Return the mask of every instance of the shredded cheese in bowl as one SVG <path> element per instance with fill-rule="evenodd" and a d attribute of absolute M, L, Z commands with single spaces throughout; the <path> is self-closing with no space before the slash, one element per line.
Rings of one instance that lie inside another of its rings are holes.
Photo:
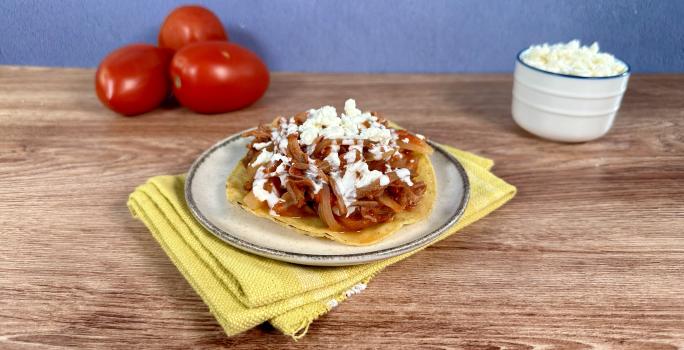
<path fill-rule="evenodd" d="M 598 43 L 594 42 L 591 46 L 582 46 L 579 40 L 573 40 L 567 43 L 559 43 L 551 45 L 547 43 L 531 46 L 520 55 L 521 60 L 528 65 L 546 71 L 561 74 L 584 77 L 605 77 L 616 76 L 626 72 L 628 68 L 623 62 L 617 59 L 611 54 L 600 51 Z"/>

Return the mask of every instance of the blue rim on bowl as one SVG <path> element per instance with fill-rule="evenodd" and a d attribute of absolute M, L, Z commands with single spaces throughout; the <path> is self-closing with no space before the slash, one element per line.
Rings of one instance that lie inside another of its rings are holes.
<path fill-rule="evenodd" d="M 594 80 L 611 79 L 623 77 L 629 75 L 631 72 L 631 66 L 626 62 L 620 59 L 615 58 L 622 63 L 627 67 L 626 71 L 617 75 L 600 77 L 588 77 L 571 75 L 546 71 L 542 69 L 532 66 L 524 62 L 521 58 L 522 54 L 530 48 L 526 48 L 520 51 L 519 51 L 516 57 L 517 61 L 526 67 L 539 72 L 551 75 L 563 77 L 568 78 L 579 79 Z"/>

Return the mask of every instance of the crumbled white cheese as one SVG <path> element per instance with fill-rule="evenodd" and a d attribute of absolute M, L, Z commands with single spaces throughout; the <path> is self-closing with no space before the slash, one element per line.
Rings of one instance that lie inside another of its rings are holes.
<path fill-rule="evenodd" d="M 346 134 L 344 128 L 338 125 L 335 125 L 325 128 L 320 131 L 320 135 L 328 139 L 340 139 L 344 138 Z"/>
<path fill-rule="evenodd" d="M 416 138 L 417 137 L 422 140 L 426 139 L 425 138 L 425 136 L 421 134 L 416 134 Z"/>
<path fill-rule="evenodd" d="M 281 161 L 282 162 L 286 164 L 289 164 L 290 159 L 286 156 L 283 154 L 278 153 L 274 153 L 271 158 L 271 162 Z"/>
<path fill-rule="evenodd" d="M 317 110 L 316 110 L 314 115 L 309 117 L 306 121 L 313 121 L 323 126 L 339 125 L 340 121 L 335 108 L 331 106 L 324 106 Z"/>
<path fill-rule="evenodd" d="M 336 299 L 332 299 L 328 301 L 327 304 L 328 309 L 330 310 L 338 306 L 339 304 L 337 300 Z"/>
<path fill-rule="evenodd" d="M 261 150 L 266 147 L 270 145 L 273 142 L 269 141 L 267 142 L 255 143 L 253 144 L 253 148 L 256 150 Z"/>
<path fill-rule="evenodd" d="M 255 167 L 268 162 L 270 161 L 273 155 L 273 153 L 269 151 L 265 150 L 262 150 L 257 157 L 253 162 L 251 166 Z"/>
<path fill-rule="evenodd" d="M 373 142 L 382 142 L 391 138 L 391 134 L 389 129 L 385 128 L 380 128 L 372 126 L 369 128 L 362 129 L 358 139 L 365 139 L 369 140 Z"/>
<path fill-rule="evenodd" d="M 308 127 L 310 128 L 300 129 L 301 131 L 299 135 L 300 141 L 303 145 L 311 145 L 316 139 L 318 137 L 319 129 L 312 127 Z"/>
<path fill-rule="evenodd" d="M 373 146 L 369 148 L 369 152 L 372 156 L 372 160 L 382 160 L 385 152 L 387 151 L 386 146 L 377 143 L 373 145 Z"/>
<path fill-rule="evenodd" d="M 293 117 L 279 119 L 279 126 L 271 129 L 271 142 L 255 143 L 252 147 L 261 151 L 251 166 L 259 166 L 255 177 L 252 190 L 256 198 L 267 203 L 273 213 L 273 207 L 281 201 L 277 188 L 267 192 L 263 187 L 268 178 L 278 177 L 282 185 L 286 185 L 291 160 L 287 156 L 288 136 L 297 133 L 299 143 L 305 146 L 307 154 L 311 155 L 315 149 L 315 141 L 320 137 L 332 140 L 328 155 L 324 159 L 330 166 L 330 179 L 342 196 L 342 200 L 347 210 L 347 217 L 357 209 L 353 204 L 357 200 L 356 195 L 357 190 L 375 183 L 385 186 L 390 183 L 390 178 L 386 174 L 393 171 L 389 163 L 385 164 L 386 171 L 370 170 L 364 158 L 364 148 L 369 142 L 368 151 L 370 160 L 383 160 L 388 153 L 401 157 L 397 143 L 398 137 L 395 131 L 386 127 L 378 122 L 378 118 L 358 109 L 354 100 L 350 99 L 345 102 L 344 114 L 338 115 L 334 107 L 327 106 L 307 111 L 307 118 L 301 125 L 297 125 Z M 319 192 L 325 182 L 319 176 L 319 168 L 311 161 L 304 175 L 314 183 L 314 193 Z M 399 178 L 411 186 L 410 170 L 404 168 L 394 170 Z M 346 146 L 347 150 L 341 158 L 346 162 L 343 169 L 340 158 L 340 145 Z M 273 172 L 267 174 L 263 172 L 273 166 L 260 166 L 265 163 L 278 164 Z M 264 148 L 274 144 L 273 153 Z M 408 143 L 408 137 L 401 141 Z"/>
<path fill-rule="evenodd" d="M 273 175 L 273 176 L 277 176 L 280 180 L 281 185 L 285 186 L 287 182 L 287 180 L 289 176 L 288 169 L 289 165 L 289 161 L 287 162 L 281 162 L 276 169 Z"/>
<path fill-rule="evenodd" d="M 281 138 L 278 143 L 278 148 L 281 153 L 286 153 L 288 142 L 287 138 Z"/>
<path fill-rule="evenodd" d="M 298 127 L 300 143 L 304 145 L 311 145 L 320 136 L 331 139 L 369 140 L 373 142 L 381 142 L 385 144 L 389 143 L 392 137 L 391 131 L 383 125 L 377 122 L 377 118 L 372 116 L 367 112 L 363 113 L 357 108 L 354 100 L 350 99 L 345 102 L 345 113 L 338 116 L 334 107 L 326 106 L 316 109 L 308 110 L 307 119 L 303 124 Z"/>
<path fill-rule="evenodd" d="M 299 126 L 300 138 L 301 143 L 305 145 L 311 145 L 320 134 L 324 128 L 334 126 L 340 126 L 341 120 L 338 116 L 335 108 L 331 106 L 325 106 L 318 109 L 312 109 L 308 111 L 308 116 L 305 122 Z"/>
<path fill-rule="evenodd" d="M 357 188 L 361 188 L 370 185 L 378 179 L 381 186 L 384 182 L 385 185 L 389 184 L 389 177 L 385 175 L 381 172 L 377 170 L 372 170 L 368 171 L 367 165 L 365 162 L 366 166 L 366 171 L 362 173 L 361 177 L 356 184 Z"/>
<path fill-rule="evenodd" d="M 342 195 L 344 204 L 346 208 L 350 209 L 347 214 L 348 217 L 353 211 L 352 205 L 356 199 L 356 190 L 369 185 L 376 181 L 382 186 L 388 185 L 390 181 L 388 176 L 377 170 L 371 170 L 368 168 L 368 164 L 362 161 L 359 161 L 354 163 L 348 164 L 342 177 L 340 177 L 338 173 L 333 174 L 332 178 L 337 188 Z"/>
<path fill-rule="evenodd" d="M 330 153 L 323 159 L 326 161 L 330 164 L 333 171 L 337 170 L 341 164 L 338 152 L 339 150 L 339 146 L 334 142 L 332 142 L 330 149 Z"/>
<path fill-rule="evenodd" d="M 293 118 L 287 119 L 282 117 L 279 119 L 280 123 L 280 127 L 271 131 L 271 138 L 274 145 L 277 145 L 279 152 L 285 154 L 287 151 L 288 141 L 286 137 L 297 132 L 298 131 L 298 127 Z"/>
<path fill-rule="evenodd" d="M 335 173 L 331 174 L 332 181 L 334 181 L 336 187 L 342 196 L 343 203 L 347 209 L 350 209 L 352 204 L 356 199 L 356 188 L 355 184 L 356 180 L 356 171 L 350 168 L 352 166 L 348 166 L 343 176 L 340 177 L 339 173 Z M 352 211 L 348 210 L 347 215 L 348 217 Z"/>
<path fill-rule="evenodd" d="M 409 139 L 407 138 L 403 138 L 401 141 L 404 143 L 408 144 L 409 143 Z"/>
<path fill-rule="evenodd" d="M 349 138 L 353 137 L 357 135 L 359 130 L 359 124 L 363 122 L 363 118 L 360 115 L 355 117 L 351 117 L 346 115 L 342 115 L 340 119 L 341 119 L 341 126 L 345 131 L 345 136 L 349 137 Z"/>
<path fill-rule="evenodd" d="M 358 294 L 360 293 L 367 288 L 367 285 L 363 283 L 361 283 L 354 285 L 354 286 L 345 292 L 345 296 L 348 297 L 350 297 L 356 294 Z"/>
<path fill-rule="evenodd" d="M 412 182 L 410 174 L 410 170 L 406 168 L 397 168 L 396 170 L 395 168 L 395 173 L 399 178 L 400 180 L 404 182 L 409 186 L 413 186 L 413 182 Z"/>
<path fill-rule="evenodd" d="M 344 114 L 350 117 L 354 117 L 359 115 L 363 112 L 356 107 L 356 101 L 353 99 L 346 99 L 344 107 Z"/>
<path fill-rule="evenodd" d="M 626 65 L 611 54 L 599 52 L 599 46 L 596 41 L 590 46 L 581 46 L 580 40 L 574 40 L 564 43 L 535 45 L 531 46 L 520 55 L 523 62 L 533 67 L 550 72 L 569 75 L 587 77 L 605 77 L 618 75 L 624 73 L 627 69 Z"/>
<path fill-rule="evenodd" d="M 287 123 L 286 131 L 286 135 L 290 135 L 296 133 L 298 130 L 298 126 L 294 120 L 292 118 L 288 125 Z"/>
<path fill-rule="evenodd" d="M 318 169 L 315 164 L 311 163 L 310 163 L 308 168 L 305 174 L 305 176 L 311 180 L 312 180 L 314 187 L 314 194 L 316 194 L 321 190 L 324 183 L 324 181 L 318 177 Z"/>
<path fill-rule="evenodd" d="M 264 174 L 264 167 L 262 166 L 257 169 L 253 183 L 252 187 L 252 191 L 256 198 L 267 203 L 269 208 L 273 208 L 278 202 L 282 201 L 278 195 L 275 190 L 267 191 L 263 188 L 267 180 L 266 174 Z"/>
<path fill-rule="evenodd" d="M 363 145 L 361 141 L 361 144 L 356 143 L 349 146 L 347 153 L 345 153 L 343 157 L 346 163 L 349 164 L 354 163 L 358 157 L 357 158 L 357 153 L 361 154 L 363 150 Z"/>

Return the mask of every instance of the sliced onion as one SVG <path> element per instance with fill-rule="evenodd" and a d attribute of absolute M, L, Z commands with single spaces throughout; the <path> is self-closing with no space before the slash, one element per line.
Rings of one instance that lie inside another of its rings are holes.
<path fill-rule="evenodd" d="M 320 161 L 318 165 L 317 164 L 318 169 L 324 173 L 329 173 L 331 170 L 331 164 L 326 161 Z"/>
<path fill-rule="evenodd" d="M 395 201 L 388 195 L 384 192 L 377 200 L 379 202 L 393 210 L 396 213 L 400 212 L 403 209 L 401 205 Z"/>
<path fill-rule="evenodd" d="M 308 207 L 300 208 L 280 202 L 276 204 L 273 208 L 274 212 L 280 216 L 291 217 L 302 217 L 311 216 L 312 214 Z"/>
<path fill-rule="evenodd" d="M 302 170 L 306 170 L 310 167 L 308 163 L 295 161 L 293 163 L 292 161 L 291 168 L 293 168 Z"/>
<path fill-rule="evenodd" d="M 360 207 L 360 213 L 362 217 L 368 220 L 378 223 L 387 221 L 393 218 L 395 214 L 390 208 L 383 206 L 377 206 L 375 207 Z"/>
<path fill-rule="evenodd" d="M 325 183 L 320 191 L 320 200 L 318 204 L 318 214 L 322 221 L 330 228 L 336 231 L 340 231 L 344 228 L 338 223 L 333 214 L 331 204 L 330 190 L 328 185 Z"/>
<path fill-rule="evenodd" d="M 246 190 L 251 191 L 253 182 L 255 177 L 255 175 L 258 169 L 258 167 L 247 166 L 246 169 L 246 178 L 248 179 L 244 184 L 243 188 Z"/>
<path fill-rule="evenodd" d="M 432 154 L 434 150 L 426 143 L 418 144 L 410 143 L 398 142 L 398 146 L 402 149 L 412 151 L 423 154 Z"/>
<path fill-rule="evenodd" d="M 422 195 L 418 195 L 412 191 L 413 190 L 409 187 L 405 187 L 404 191 L 401 192 L 405 195 L 407 206 L 408 207 L 412 207 L 416 205 L 420 200 L 422 197 Z"/>
<path fill-rule="evenodd" d="M 290 192 L 285 192 L 281 197 L 282 202 L 277 204 L 282 204 L 285 206 L 291 206 L 296 204 L 296 200 L 294 198 L 293 194 Z"/>
<path fill-rule="evenodd" d="M 427 186 L 425 182 L 421 181 L 415 181 L 413 186 L 411 187 L 410 188 L 412 192 L 416 195 L 421 196 L 426 192 Z"/>
<path fill-rule="evenodd" d="M 359 201 L 355 201 L 352 205 L 352 206 L 363 207 L 375 207 L 379 205 L 379 203 L 375 201 L 371 200 L 363 200 Z"/>
<path fill-rule="evenodd" d="M 254 178 L 255 175 L 259 167 L 257 166 L 247 166 L 246 173 L 247 177 L 250 178 Z"/>
<path fill-rule="evenodd" d="M 380 185 L 380 181 L 379 180 L 375 180 L 375 181 L 368 185 L 363 187 L 356 190 L 356 197 L 358 198 L 362 198 L 367 197 L 373 195 L 378 195 L 378 191 L 379 192 L 384 190 L 386 186 L 384 186 Z"/>
<path fill-rule="evenodd" d="M 397 132 L 398 140 L 397 144 L 400 148 L 424 154 L 432 154 L 434 150 L 429 146 L 425 140 L 421 139 L 414 135 L 404 130 L 398 130 Z M 403 139 L 408 139 L 408 142 L 404 142 Z"/>
<path fill-rule="evenodd" d="M 255 137 L 255 139 L 269 139 L 270 137 L 270 132 L 266 126 L 261 125 L 257 128 L 243 133 L 241 136 L 246 138 L 247 137 Z"/>
<path fill-rule="evenodd" d="M 328 175 L 319 167 L 317 167 L 317 175 L 316 175 L 320 181 L 327 183 L 331 182 L 330 181 Z"/>
<path fill-rule="evenodd" d="M 339 212 L 340 216 L 345 216 L 347 213 L 347 209 L 344 203 L 343 198 L 343 197 L 336 184 L 337 183 L 333 181 L 329 183 L 332 190 L 332 195 L 334 195 L 336 204 L 335 202 L 336 207 Z"/>
<path fill-rule="evenodd" d="M 293 160 L 304 163 L 308 162 L 307 161 L 307 157 L 305 153 L 301 149 L 298 142 L 298 135 L 299 134 L 295 133 L 288 136 L 288 144 L 287 148 L 291 155 Z"/>
<path fill-rule="evenodd" d="M 359 210 L 361 217 L 367 220 L 369 220 L 375 223 L 378 223 L 379 221 L 376 216 L 376 210 L 374 210 L 380 207 L 371 208 L 367 207 L 360 207 Z"/>
<path fill-rule="evenodd" d="M 395 171 L 393 171 L 385 174 L 389 177 L 390 183 L 394 183 L 395 181 L 399 180 L 399 178 Z"/>
<path fill-rule="evenodd" d="M 272 127 L 278 127 L 280 123 L 280 120 L 281 116 L 277 116 L 268 124 Z"/>
<path fill-rule="evenodd" d="M 243 201 L 246 206 L 253 210 L 255 210 L 262 207 L 264 203 L 257 198 L 253 193 L 254 192 L 250 191 L 243 197 Z"/>
<path fill-rule="evenodd" d="M 342 224 L 348 229 L 354 231 L 358 231 L 376 224 L 377 223 L 373 221 L 365 218 L 354 218 L 342 216 L 338 218 Z"/>
<path fill-rule="evenodd" d="M 328 147 L 332 144 L 332 140 L 328 139 L 325 139 L 321 138 L 321 140 L 317 142 L 314 150 L 313 154 L 319 154 L 324 148 Z"/>
<path fill-rule="evenodd" d="M 300 207 L 304 205 L 304 194 L 302 190 L 296 185 L 291 181 L 288 181 L 286 184 L 287 193 L 289 193 L 292 197 L 297 207 Z"/>
<path fill-rule="evenodd" d="M 306 120 L 308 116 L 308 112 L 304 111 L 297 113 L 294 117 L 295 123 L 299 125 L 303 124 Z"/>

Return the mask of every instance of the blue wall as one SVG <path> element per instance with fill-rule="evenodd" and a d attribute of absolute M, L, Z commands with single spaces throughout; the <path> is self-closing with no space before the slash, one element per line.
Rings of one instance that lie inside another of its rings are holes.
<path fill-rule="evenodd" d="M 199 1 L 215 11 L 224 21 L 232 40 L 250 47 L 263 57 L 272 70 L 291 71 L 422 72 L 498 72 L 511 70 L 516 52 L 532 43 L 565 41 L 574 38 L 590 41 L 598 40 L 603 48 L 630 63 L 636 72 L 684 72 L 684 1 L 676 0 L 580 0 L 556 1 L 534 0 L 469 0 L 447 1 L 436 0 L 326 1 L 303 0 L 291 1 Z M 0 64 L 64 66 L 94 66 L 112 49 L 130 42 L 155 42 L 159 25 L 171 8 L 190 1 L 134 0 L 1 0 L 0 5 Z"/>

